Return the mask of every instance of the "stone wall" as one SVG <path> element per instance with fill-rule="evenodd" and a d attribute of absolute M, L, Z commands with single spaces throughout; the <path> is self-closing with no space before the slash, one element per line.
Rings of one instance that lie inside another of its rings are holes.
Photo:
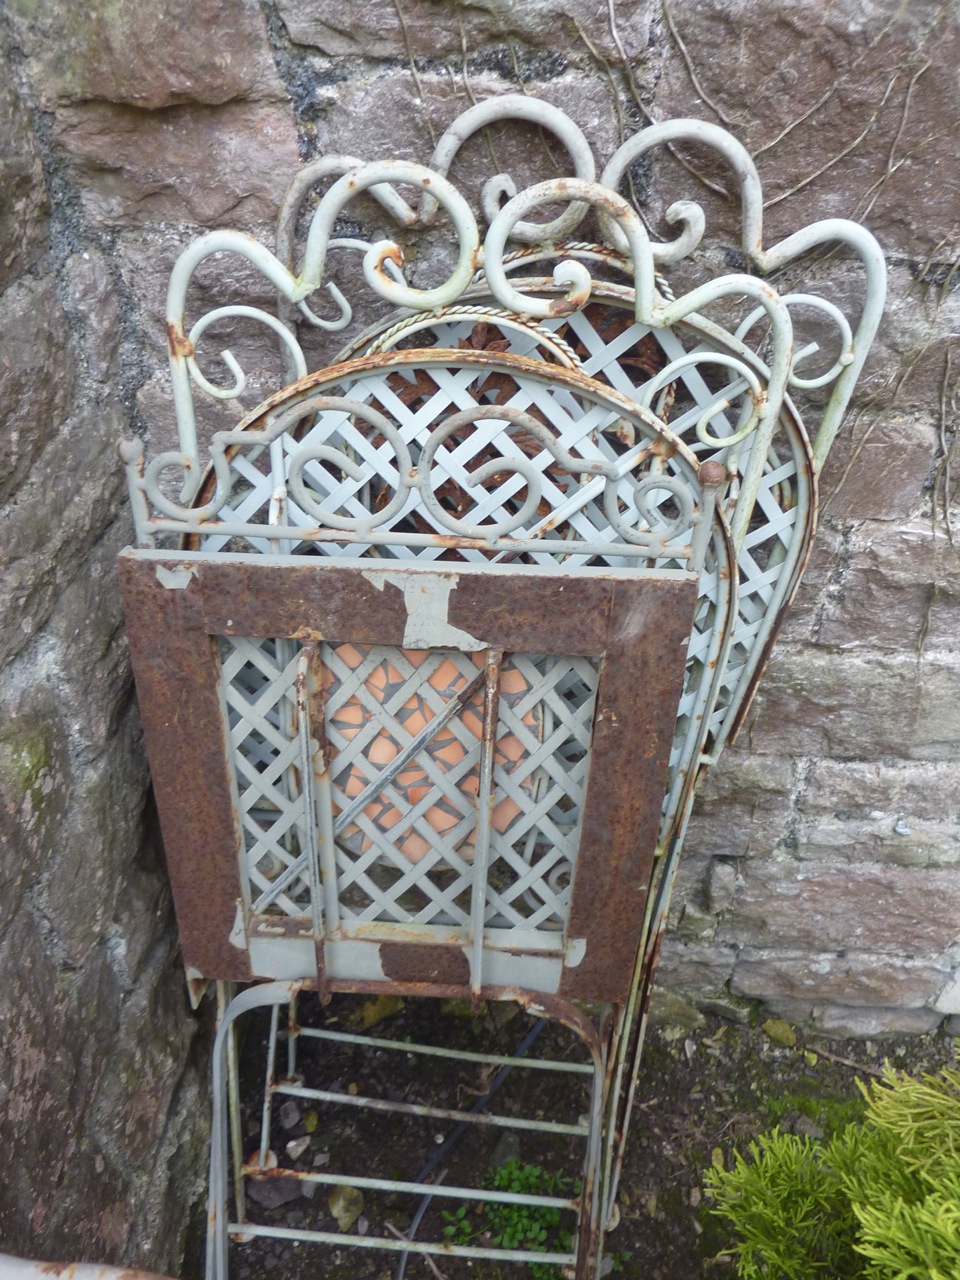
<path fill-rule="evenodd" d="M 161 324 L 166 277 L 179 249 L 201 229 L 230 224 L 266 236 L 297 161 L 330 150 L 426 159 L 434 136 L 471 101 L 519 87 L 559 104 L 583 127 L 601 158 L 644 120 L 686 114 L 726 123 L 756 154 L 769 199 L 768 240 L 820 215 L 862 218 L 889 252 L 891 300 L 876 351 L 825 477 L 823 526 L 807 579 L 744 732 L 709 781 L 692 826 L 661 972 L 662 987 L 702 1004 L 746 996 L 829 1031 L 925 1030 L 960 1011 L 960 691 L 958 555 L 945 532 L 960 469 L 956 451 L 960 213 L 956 79 L 960 41 L 954 6 L 875 0 L 671 0 L 484 0 L 142 0 L 136 6 L 2 0 L 0 102 L 0 600 L 0 787 L 4 844 L 0 873 L 0 1142 L 9 1160 L 0 1188 L 0 1243 L 9 1250 L 179 1269 L 204 1166 L 204 1030 L 187 1010 L 132 694 L 112 562 L 130 536 L 114 443 L 136 430 L 157 450 L 170 435 Z M 735 215 L 692 174 L 662 157 L 647 175 L 654 196 L 702 198 L 715 225 L 733 235 Z M 485 141 L 509 169 L 503 137 Z"/>

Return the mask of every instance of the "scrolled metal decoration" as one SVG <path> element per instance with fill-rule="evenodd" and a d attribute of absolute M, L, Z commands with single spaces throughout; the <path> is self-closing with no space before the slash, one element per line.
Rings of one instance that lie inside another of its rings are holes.
<path fill-rule="evenodd" d="M 213 497 L 202 503 L 192 503 L 182 495 L 194 494 L 200 479 L 194 461 L 186 455 L 171 451 L 155 456 L 143 469 L 143 490 L 153 507 L 162 514 L 179 521 L 200 521 L 214 518 L 229 498 L 235 479 L 222 448 L 218 446 L 217 433 L 212 440 L 210 464 L 217 479 Z M 174 502 L 164 494 L 160 479 L 163 472 L 178 470 L 183 474 L 180 503 Z"/>
<path fill-rule="evenodd" d="M 294 426 L 305 412 L 341 412 L 363 420 L 384 438 L 384 442 L 392 449 L 396 475 L 396 485 L 394 497 L 364 518 L 343 516 L 331 511 L 328 506 L 316 501 L 304 478 L 304 470 L 311 463 L 322 462 L 339 469 L 359 485 L 375 477 L 382 480 L 383 472 L 359 465 L 341 450 L 323 442 L 307 442 L 290 456 L 287 484 L 290 494 L 303 511 L 325 528 L 349 531 L 361 531 L 390 523 L 403 509 L 410 491 L 413 466 L 409 451 L 401 435 L 387 417 L 369 405 L 344 397 L 315 396 L 278 420 L 275 428 L 279 431 Z"/>
<path fill-rule="evenodd" d="M 428 165 L 333 154 L 303 167 L 282 206 L 275 253 L 239 231 L 207 232 L 181 254 L 171 276 L 166 314 L 179 446 L 146 463 L 139 440 L 121 445 L 140 548 L 122 555 L 154 713 L 165 769 L 188 742 L 202 774 L 226 741 L 234 772 L 222 832 L 238 827 L 239 893 L 227 880 L 226 837 L 211 828 L 225 946 L 194 977 L 291 976 L 364 993 L 385 981 L 427 986 L 426 970 L 485 999 L 534 993 L 537 1008 L 579 1030 L 594 1073 L 583 1175 L 575 1253 L 555 1258 L 582 1280 L 600 1273 L 598 1248 L 615 1208 L 652 972 L 697 781 L 740 725 L 810 551 L 816 521 L 817 477 L 876 331 L 886 283 L 882 253 L 867 230 L 827 218 L 764 248 L 760 175 L 742 144 L 718 126 L 688 119 L 650 126 L 618 147 L 601 174 L 583 132 L 558 109 L 524 94 L 475 104 L 444 132 Z M 673 141 L 710 146 L 736 175 L 745 269 L 713 276 L 707 253 L 690 264 L 699 282 L 675 297 L 666 268 L 698 252 L 708 229 L 703 206 L 685 199 L 666 208 L 675 237 L 658 243 L 618 187 L 632 163 Z M 232 381 L 220 386 L 201 369 L 197 349 L 209 328 L 224 319 L 257 321 L 280 346 L 284 385 L 230 430 L 216 432 L 201 466 L 192 392 L 236 403 L 248 379 L 229 349 L 220 354 Z M 448 176 L 463 143 L 498 119 L 544 126 L 566 147 L 574 174 L 520 189 L 508 174 L 480 177 L 480 218 Z M 229 1236 L 273 1230 L 228 1219 L 228 1021 L 259 1003 L 244 992 L 231 1003 L 218 1033 L 208 1249 L 212 1280 L 225 1280 Z M 843 246 L 863 263 L 866 295 L 856 318 L 817 293 L 785 293 L 759 278 L 826 244 Z M 278 318 L 230 298 L 186 325 L 187 294 L 199 264 L 221 252 L 240 256 L 277 291 Z M 377 319 L 311 373 L 298 323 L 333 332 L 351 325 L 354 305 L 329 277 L 334 249 L 358 252 Z M 219 670 L 185 685 L 190 733 L 169 719 L 168 653 L 182 638 L 157 628 L 158 617 L 192 629 Z M 624 762 L 613 797 L 633 810 L 655 756 L 659 786 L 642 800 L 650 869 L 627 876 L 618 843 L 626 832 L 605 785 Z M 440 286 L 419 289 L 405 277 L 403 250 L 435 238 L 450 269 Z M 839 335 L 839 351 L 811 367 L 816 343 L 794 349 L 794 319 L 811 307 Z M 364 191 L 388 219 L 377 239 L 334 234 L 339 216 Z M 610 959 L 613 939 L 592 931 L 597 902 L 633 930 L 619 959 Z M 204 790 L 200 829 L 179 850 L 184 865 L 204 853 L 211 813 Z M 379 939 L 421 952 L 407 976 Z M 196 737 L 196 690 L 208 696 L 209 733 Z M 821 420 L 814 445 L 797 409 L 808 403 Z M 633 967 L 628 986 L 611 990 L 606 969 Z M 456 964 L 435 966 L 432 928 Z M 322 316 L 313 294 L 326 286 L 337 312 Z M 265 1003 L 290 1003 L 288 984 L 275 982 Z M 162 483 L 172 469 L 183 478 L 178 501 Z M 631 720 L 666 709 L 630 740 Z M 606 1012 L 596 1027 L 583 1002 L 598 1000 Z M 584 870 L 605 892 L 581 897 Z M 181 778 L 172 772 L 164 786 L 182 804 Z M 326 188 L 309 218 L 303 204 L 315 187 Z"/>
<path fill-rule="evenodd" d="M 484 242 L 484 271 L 493 294 L 504 308 L 542 318 L 568 314 L 584 306 L 590 297 L 592 277 L 584 263 L 573 259 L 562 260 L 553 272 L 555 282 L 567 290 L 563 299 L 545 300 L 526 296 L 513 287 L 506 274 L 503 263 L 507 241 L 524 215 L 534 208 L 564 200 L 573 200 L 603 208 L 621 229 L 628 248 L 634 274 L 638 315 L 655 310 L 656 285 L 649 239 L 638 214 L 628 202 L 599 184 L 578 179 L 560 178 L 534 185 L 510 200 L 491 223 Z"/>
<path fill-rule="evenodd" d="M 368 284 L 381 297 L 394 305 L 426 310 L 449 303 L 462 294 L 475 274 L 480 240 L 476 220 L 468 203 L 456 188 L 443 177 L 425 166 L 399 161 L 366 164 L 346 174 L 335 183 L 320 201 L 308 231 L 302 267 L 296 294 L 289 300 L 298 301 L 319 286 L 334 225 L 348 202 L 361 192 L 388 182 L 409 184 L 431 193 L 440 203 L 452 222 L 458 241 L 458 260 L 450 276 L 443 284 L 432 289 L 417 289 L 398 283 L 384 268 L 388 260 L 402 266 L 404 253 L 396 242 L 388 240 L 372 242 L 363 258 L 363 273 Z"/>
<path fill-rule="evenodd" d="M 227 400 L 239 397 L 247 387 L 246 375 L 229 348 L 220 351 L 220 357 L 235 379 L 232 387 L 221 387 L 210 382 L 198 367 L 196 352 L 202 335 L 206 329 L 220 320 L 230 318 L 242 318 L 251 319 L 265 325 L 279 337 L 292 363 L 296 377 L 306 376 L 307 366 L 302 349 L 295 335 L 276 317 L 258 308 L 239 305 L 218 308 L 206 313 L 193 326 L 186 337 L 194 353 L 186 358 L 187 367 L 194 382 L 207 394 L 218 399 Z"/>
<path fill-rule="evenodd" d="M 509 439 L 511 427 L 521 430 L 540 444 L 543 453 L 550 456 L 557 471 L 572 476 L 601 476 L 609 481 L 621 478 L 613 465 L 594 460 L 578 458 L 563 449 L 550 430 L 528 413 L 517 409 L 479 405 L 451 416 L 432 432 L 422 452 L 417 481 L 424 504 L 438 522 L 451 531 L 466 537 L 500 537 L 523 527 L 537 509 L 542 499 L 541 466 L 536 466 L 536 460 L 519 454 L 513 455 L 500 454 L 481 463 L 467 478 L 469 487 L 484 487 L 499 474 L 516 475 L 524 481 L 528 493 L 516 514 L 506 520 L 480 525 L 472 525 L 451 515 L 437 500 L 428 474 L 436 464 L 439 447 L 457 433 L 479 422 L 490 421 L 505 425 L 501 433 Z"/>
<path fill-rule="evenodd" d="M 673 382 L 686 369 L 709 364 L 733 370 L 746 382 L 746 390 L 750 396 L 750 409 L 743 420 L 729 436 L 710 435 L 709 423 L 716 415 L 731 407 L 733 391 L 719 397 L 704 408 L 695 426 L 697 439 L 705 445 L 728 449 L 742 442 L 757 428 L 762 408 L 766 400 L 766 394 L 755 371 L 741 359 L 724 353 L 693 352 L 672 362 L 645 385 L 639 397 L 639 403 L 649 408 L 657 391 Z M 754 316 L 763 314 L 762 309 L 758 309 Z"/>
<path fill-rule="evenodd" d="M 527 121 L 552 132 L 564 145 L 573 163 L 574 177 L 589 181 L 595 178 L 596 166 L 592 151 L 585 136 L 576 124 L 560 109 L 526 95 L 511 94 L 481 102 L 468 109 L 453 123 L 437 144 L 429 166 L 446 177 L 459 149 L 469 137 L 488 124 L 505 120 Z M 588 205 L 574 201 L 565 212 L 549 222 L 542 223 L 516 222 L 511 234 L 516 241 L 533 244 L 565 238 L 572 234 L 586 214 Z M 508 174 L 497 174 L 484 184 L 480 205 L 489 224 L 498 216 L 505 197 L 508 201 L 518 194 L 518 188 Z M 419 219 L 425 225 L 433 224 L 437 213 L 437 200 L 429 193 L 425 193 L 420 202 Z"/>
<path fill-rule="evenodd" d="M 647 474 L 635 482 L 630 496 L 639 518 L 648 528 L 642 529 L 626 523 L 619 508 L 617 484 L 611 480 L 606 484 L 603 495 L 604 511 L 611 526 L 625 542 L 650 548 L 651 552 L 668 544 L 676 538 L 689 532 L 695 520 L 694 500 L 689 487 L 681 478 L 664 473 Z M 678 510 L 674 517 L 665 517 L 658 504 L 650 500 L 655 493 L 665 494 Z"/>
<path fill-rule="evenodd" d="M 598 281 L 621 269 L 632 275 L 635 320 L 658 331 L 691 322 L 716 303 L 754 302 L 750 315 L 735 328 L 730 350 L 711 355 L 713 364 L 727 364 L 745 383 L 746 399 L 732 434 L 715 433 L 710 421 L 729 407 L 730 394 L 703 403 L 694 427 L 701 446 L 725 450 L 732 463 L 743 446 L 743 467 L 730 508 L 735 542 L 743 543 L 787 390 L 831 389 L 816 439 L 815 456 L 819 464 L 829 447 L 876 328 L 884 294 L 884 262 L 874 239 L 862 228 L 840 219 L 824 219 L 764 249 L 762 188 L 756 166 L 742 144 L 718 126 L 690 119 L 650 126 L 619 146 L 595 181 L 598 167 L 584 133 L 558 108 L 525 95 L 507 95 L 474 105 L 453 122 L 435 147 L 428 166 L 393 160 L 371 162 L 352 155 L 328 155 L 304 167 L 290 188 L 281 211 L 275 254 L 247 235 L 229 230 L 206 233 L 184 251 L 171 274 L 167 311 L 171 367 L 181 453 L 166 455 L 130 481 L 168 520 L 218 511 L 213 497 L 193 507 L 202 474 L 192 396 L 194 387 L 222 401 L 236 400 L 246 387 L 246 376 L 229 350 L 221 356 L 233 380 L 219 387 L 199 367 L 196 348 L 205 330 L 220 318 L 251 318 L 271 327 L 279 340 L 287 382 L 305 375 L 307 366 L 295 332 L 297 315 L 312 326 L 334 330 L 348 325 L 354 304 L 327 275 L 328 251 L 340 247 L 360 252 L 365 285 L 384 302 L 423 317 L 410 331 L 414 333 L 448 308 L 491 296 L 512 324 L 554 324 L 590 307 Z M 655 270 L 689 256 L 701 245 L 707 225 L 702 207 L 692 200 L 676 201 L 667 208 L 667 221 L 680 228 L 675 240 L 652 241 L 635 209 L 617 191 L 629 166 L 655 148 L 674 141 L 705 145 L 721 156 L 735 175 L 741 206 L 741 244 L 748 261 L 765 273 L 788 264 L 813 247 L 840 242 L 860 257 L 866 272 L 866 297 L 856 324 L 834 303 L 810 293 L 780 294 L 772 285 L 745 272 L 719 276 L 674 298 Z M 461 146 L 480 129 L 499 120 L 531 123 L 550 130 L 568 152 L 574 174 L 517 191 L 513 179 L 497 174 L 484 181 L 481 207 L 490 224 L 481 245 L 475 212 L 448 177 Z M 395 239 L 336 238 L 334 224 L 353 198 L 365 191 L 378 202 L 389 220 L 407 234 L 432 235 L 442 209 L 453 228 L 457 260 L 446 280 L 432 288 L 415 288 L 402 276 L 403 251 Z M 188 288 L 198 266 L 212 254 L 240 254 L 278 291 L 281 320 L 235 304 L 213 308 L 184 330 Z M 791 309 L 814 306 L 836 325 L 841 349 L 830 369 L 806 378 L 801 369 L 815 348 L 794 351 Z M 768 322 L 770 353 L 763 358 L 731 364 L 763 315 Z M 299 266 L 295 244 L 298 213 L 309 190 L 330 181 L 309 221 Z M 522 276 L 523 263 L 554 258 L 552 289 L 532 287 Z M 592 208 L 606 244 L 564 243 Z M 671 356 L 672 374 L 653 372 L 647 388 L 637 388 L 644 404 L 689 366 Z M 177 466 L 185 479 L 178 504 L 160 492 L 159 474 Z M 210 457 L 221 507 L 231 489 L 216 443 Z M 334 317 L 320 316 L 309 301 L 324 286 L 337 305 Z M 529 219 L 535 208 L 563 203 L 564 212 L 540 224 Z M 555 343 L 562 364 L 573 349 L 558 335 Z M 404 186 L 420 190 L 416 208 L 400 192 Z"/>
<path fill-rule="evenodd" d="M 805 378 L 795 373 L 799 364 L 813 355 L 819 350 L 818 344 L 813 343 L 795 353 L 788 382 L 790 386 L 807 390 L 825 386 L 836 380 L 840 375 L 856 359 L 854 336 L 847 318 L 835 304 L 817 295 L 800 293 L 784 295 L 783 302 L 788 307 L 804 306 L 823 312 L 836 325 L 840 338 L 840 352 L 832 366 L 823 373 L 811 378 Z M 741 342 L 763 314 L 759 308 L 753 312 L 741 323 L 736 332 L 736 336 Z"/>

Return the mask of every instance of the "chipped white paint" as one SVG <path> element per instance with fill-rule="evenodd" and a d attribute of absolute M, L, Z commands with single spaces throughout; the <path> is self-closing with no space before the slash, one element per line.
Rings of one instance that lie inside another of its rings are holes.
<path fill-rule="evenodd" d="M 170 569 L 162 565 L 156 565 L 156 576 L 161 585 L 170 590 L 183 590 L 187 588 L 196 571 L 194 567 L 186 566 Z"/>
<path fill-rule="evenodd" d="M 155 1273 L 127 1267 L 116 1267 L 85 1263 L 60 1263 L 33 1261 L 19 1258 L 6 1254 L 0 1254 L 0 1280 L 164 1280 Z"/>
<path fill-rule="evenodd" d="M 406 649 L 420 649 L 450 647 L 466 652 L 480 651 L 489 646 L 468 632 L 448 623 L 449 597 L 458 585 L 458 575 L 380 571 L 367 571 L 363 576 L 377 589 L 382 591 L 386 585 L 394 586 L 402 592 L 407 613 L 407 619 L 402 644 Z"/>

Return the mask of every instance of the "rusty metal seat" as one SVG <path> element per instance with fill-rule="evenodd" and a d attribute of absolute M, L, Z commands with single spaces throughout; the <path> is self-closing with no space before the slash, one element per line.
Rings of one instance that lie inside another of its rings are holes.
<path fill-rule="evenodd" d="M 238 232 L 212 232 L 185 250 L 172 275 L 167 313 L 180 449 L 145 462 L 140 444 L 124 445 L 139 545 L 119 558 L 131 647 L 189 982 L 196 997 L 206 981 L 254 983 L 223 1006 L 215 1053 L 208 1277 L 223 1280 L 231 1234 L 478 1258 L 551 1261 L 583 1278 L 596 1274 L 614 1203 L 656 950 L 697 780 L 740 722 L 804 563 L 814 531 L 816 479 L 877 325 L 884 281 L 880 251 L 862 228 L 830 219 L 763 251 L 757 174 L 742 147 L 719 129 L 689 121 L 648 129 L 619 149 L 599 181 L 582 133 L 554 107 L 510 96 L 471 108 L 440 141 L 430 166 L 329 157 L 298 174 L 282 213 L 276 255 Z M 303 1168 L 277 1150 L 274 1109 L 283 1096 L 323 1110 L 540 1133 L 559 1138 L 580 1182 L 553 1196 L 435 1179 L 425 1194 L 440 1204 L 526 1204 L 567 1214 L 569 1239 L 512 1245 L 332 1230 L 320 1220 L 291 1227 L 248 1220 L 243 1188 L 247 1177 L 421 1198 L 425 1187 L 408 1175 Z M 514 1002 L 573 1032 L 576 1055 L 523 1060 L 527 1070 L 567 1074 L 575 1114 L 559 1119 L 376 1096 L 306 1079 L 305 1062 L 349 1049 L 506 1069 L 506 1056 L 302 1024 L 303 991 Z M 695 253 L 704 216 L 690 203 L 671 208 L 680 237 L 657 245 L 617 189 L 626 167 L 652 146 L 686 136 L 718 148 L 741 180 L 745 252 L 765 271 L 836 240 L 862 258 L 868 289 L 855 331 L 835 305 L 812 294 L 785 295 L 748 274 L 719 275 L 674 298 L 660 270 Z M 473 211 L 446 176 L 459 145 L 492 118 L 540 122 L 568 146 L 577 176 L 514 190 L 493 178 L 483 201 L 490 225 L 482 247 Z M 280 338 L 285 386 L 212 441 L 205 466 L 197 442 L 193 389 L 237 399 L 245 378 L 228 352 L 234 387 L 219 389 L 200 372 L 196 345 L 211 323 L 256 320 Z M 397 245 L 335 239 L 334 223 L 349 199 L 366 190 L 405 231 L 433 235 L 439 204 L 452 225 L 455 263 L 445 284 L 426 290 L 407 285 Z M 341 319 L 324 322 L 308 306 L 335 248 L 363 252 L 366 283 L 383 313 L 318 372 L 309 374 L 298 324 L 346 327 L 350 305 L 334 286 Z M 207 311 L 187 330 L 188 289 L 198 266 L 221 252 L 241 255 L 281 293 L 278 318 L 236 301 Z M 244 1153 L 234 1056 L 237 1019 L 271 1005 L 262 1124 L 254 1154 Z M 793 315 L 810 312 L 839 336 L 840 354 L 814 377 L 798 373 Z M 814 446 L 789 396 L 831 387 Z M 334 179 L 311 215 L 301 213 L 314 186 Z M 547 224 L 524 221 L 534 208 L 565 208 Z M 570 239 L 593 210 L 596 242 Z M 230 1136 L 238 1212 L 229 1219 Z M 178 496 L 163 485 L 171 467 L 183 476 Z M 416 211 L 399 194 L 412 186 L 422 193 Z"/>

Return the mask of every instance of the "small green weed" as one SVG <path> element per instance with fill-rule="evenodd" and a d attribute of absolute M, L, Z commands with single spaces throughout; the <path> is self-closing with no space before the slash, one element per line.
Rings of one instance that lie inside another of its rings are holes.
<path fill-rule="evenodd" d="M 483 1207 L 493 1246 L 509 1249 L 528 1249 L 535 1252 L 570 1249 L 570 1232 L 561 1230 L 562 1211 L 557 1207 L 509 1203 L 488 1203 Z M 545 1170 L 537 1165 L 527 1164 L 510 1160 L 488 1176 L 487 1183 L 491 1189 L 519 1194 L 564 1197 L 580 1194 L 580 1183 Z M 534 1280 L 560 1280 L 560 1268 L 553 1264 L 534 1264 L 529 1267 Z"/>
<path fill-rule="evenodd" d="M 441 1212 L 443 1237 L 451 1244 L 466 1245 L 483 1236 L 496 1248 L 527 1250 L 534 1253 L 571 1251 L 573 1238 L 570 1231 L 562 1226 L 564 1211 L 554 1206 L 493 1202 L 477 1206 L 476 1218 L 472 1219 L 466 1204 Z M 580 1193 L 581 1181 L 547 1171 L 540 1166 L 513 1160 L 490 1172 L 485 1181 L 488 1189 L 515 1194 L 571 1199 Z M 536 1280 L 561 1280 L 561 1269 L 557 1264 L 531 1262 L 528 1273 Z M 621 1272 L 629 1252 L 610 1254 L 614 1272 Z M 501 1272 L 495 1269 L 490 1275 L 500 1276 Z"/>
<path fill-rule="evenodd" d="M 447 1242 L 453 1244 L 468 1244 L 476 1234 L 467 1215 L 467 1204 L 462 1204 L 455 1210 L 441 1212 L 441 1218 L 444 1223 L 442 1233 Z"/>

